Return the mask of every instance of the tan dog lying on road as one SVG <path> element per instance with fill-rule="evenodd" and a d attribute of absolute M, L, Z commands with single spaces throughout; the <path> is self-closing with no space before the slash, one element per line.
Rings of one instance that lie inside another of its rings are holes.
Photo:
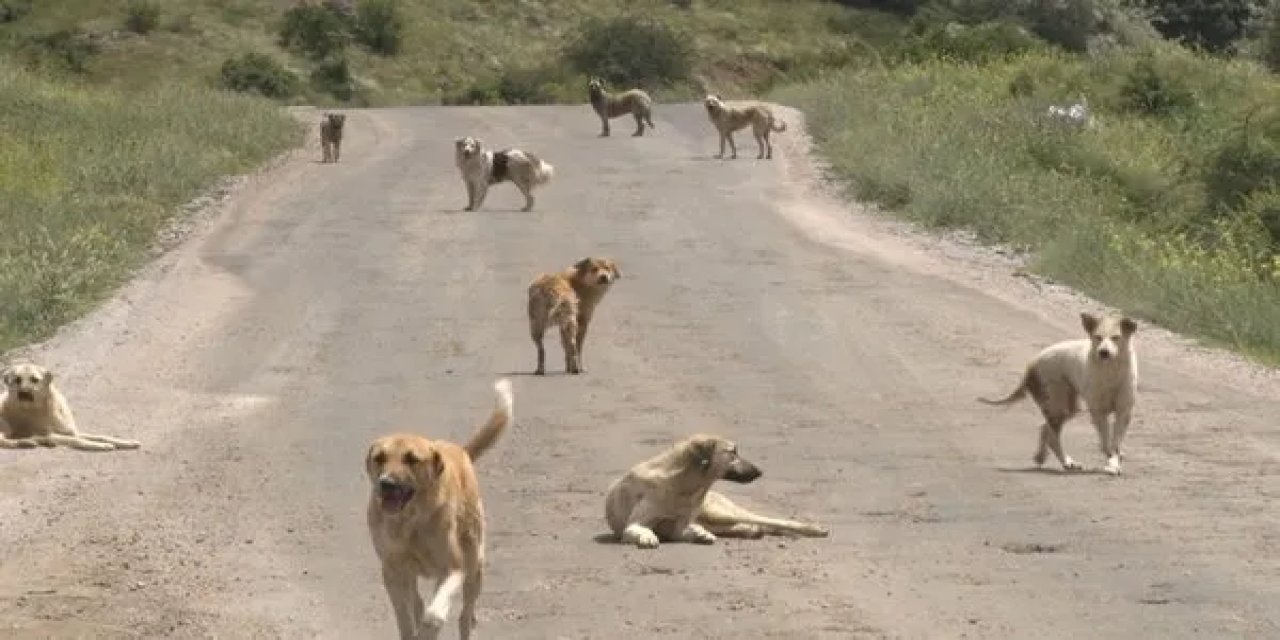
<path fill-rule="evenodd" d="M 526 198 L 526 205 L 520 210 L 531 211 L 535 203 L 533 192 L 535 188 L 549 183 L 554 174 L 554 166 L 530 153 L 516 149 L 497 151 L 485 149 L 482 140 L 468 136 L 455 139 L 455 162 L 460 171 L 467 189 L 468 199 L 465 211 L 473 211 L 482 205 L 490 186 L 506 181 L 512 181 Z"/>
<path fill-rule="evenodd" d="M 1033 460 L 1039 466 L 1045 462 L 1048 450 L 1052 450 L 1064 469 L 1070 471 L 1081 469 L 1081 465 L 1063 452 L 1061 434 L 1065 422 L 1079 412 L 1079 399 L 1083 399 L 1099 437 L 1102 453 L 1107 459 L 1105 471 L 1114 475 L 1121 473 L 1122 446 L 1136 402 L 1138 375 L 1137 355 L 1133 338 L 1138 326 L 1131 318 L 1099 318 L 1086 312 L 1080 315 L 1087 338 L 1059 342 L 1044 349 L 1030 362 L 1017 389 L 1002 400 L 978 399 L 984 403 L 996 405 L 1012 404 L 1030 394 L 1044 417 L 1038 448 Z M 1114 424 L 1108 421 L 1114 413 Z"/>
<path fill-rule="evenodd" d="M 565 358 L 566 373 L 577 374 L 582 372 L 582 351 L 587 331 L 596 307 L 615 281 L 621 277 L 621 272 L 611 259 L 587 257 L 560 273 L 539 275 L 528 287 L 528 313 L 531 336 L 537 349 L 537 362 L 536 375 L 545 375 L 545 350 L 543 341 L 546 330 L 553 325 L 559 327 Z"/>
<path fill-rule="evenodd" d="M 19 363 L 0 372 L 5 388 L 0 399 L 0 448 L 27 448 L 62 445 L 81 450 L 100 451 L 119 449 L 135 449 L 141 446 L 137 441 L 79 432 L 69 404 L 54 382 L 54 374 L 45 368 L 31 363 Z"/>
<path fill-rule="evenodd" d="M 633 136 L 643 136 L 646 122 L 650 128 L 656 128 L 651 117 L 653 101 L 647 93 L 640 89 L 633 89 L 614 95 L 605 90 L 603 79 L 592 78 L 588 85 L 589 101 L 602 123 L 601 137 L 610 136 L 609 120 L 629 114 L 633 115 L 637 126 Z"/>
<path fill-rule="evenodd" d="M 768 534 L 826 537 L 829 530 L 817 525 L 757 515 L 735 504 L 725 496 L 709 489 L 716 480 L 723 479 L 739 483 L 750 483 L 763 474 L 757 467 L 739 456 L 734 442 L 712 435 L 698 434 L 678 442 L 669 450 L 631 468 L 627 474 L 610 485 L 606 501 L 606 519 L 611 529 L 623 543 L 643 548 L 656 548 L 660 541 L 679 541 L 712 544 L 717 536 L 755 538 Z"/>
<path fill-rule="evenodd" d="M 464 446 L 408 434 L 394 434 L 376 439 L 366 454 L 365 468 L 373 487 L 367 510 L 368 525 L 375 550 L 381 562 L 384 586 L 391 600 L 401 640 L 432 640 L 437 638 L 448 616 L 454 597 L 461 591 L 463 605 L 459 622 L 460 639 L 468 640 L 477 624 L 476 605 L 484 575 L 485 516 L 473 462 L 494 444 L 513 420 L 513 396 L 510 382 L 504 378 L 495 384 L 496 405 L 488 421 Z M 438 581 L 425 609 L 418 587 L 419 578 Z"/>
<path fill-rule="evenodd" d="M 323 158 L 322 162 L 326 163 L 333 162 L 338 162 L 340 155 L 340 149 L 346 116 L 344 114 L 326 113 L 322 122 L 320 129 L 321 142 Z"/>
<path fill-rule="evenodd" d="M 719 133 L 720 150 L 716 158 L 723 158 L 726 140 L 732 151 L 732 158 L 737 159 L 736 145 L 733 138 L 733 133 L 750 125 L 759 148 L 757 159 L 772 159 L 772 146 L 769 138 L 772 131 L 782 132 L 786 131 L 786 123 L 776 119 L 771 109 L 763 104 L 754 104 L 743 106 L 728 106 L 719 95 L 707 95 L 704 100 L 704 105 L 711 121 Z"/>

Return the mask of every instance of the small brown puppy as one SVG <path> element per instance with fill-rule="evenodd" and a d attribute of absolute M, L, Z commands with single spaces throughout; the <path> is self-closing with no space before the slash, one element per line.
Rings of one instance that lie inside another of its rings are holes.
<path fill-rule="evenodd" d="M 513 396 L 510 382 L 504 378 L 495 383 L 496 405 L 488 421 L 464 446 L 409 434 L 393 434 L 376 439 L 368 450 L 364 464 L 373 489 L 367 506 L 367 519 L 373 545 L 382 565 L 383 584 L 391 600 L 401 640 L 435 640 L 446 622 L 454 598 L 461 591 L 463 604 L 459 622 L 460 639 L 468 640 L 477 624 L 476 603 L 482 588 L 485 560 L 484 554 L 485 518 L 473 462 L 495 443 L 513 419 Z M 438 581 L 426 607 L 417 587 L 419 578 Z"/>
<path fill-rule="evenodd" d="M 340 155 L 340 151 L 346 114 L 326 113 L 320 127 L 320 133 L 323 157 L 324 163 L 338 162 Z"/>
<path fill-rule="evenodd" d="M 632 136 L 643 136 L 646 123 L 650 129 L 656 129 L 651 117 L 653 101 L 647 93 L 640 89 L 633 89 L 614 95 L 605 90 L 603 79 L 593 77 L 588 84 L 588 89 L 590 104 L 602 123 L 601 137 L 608 137 L 610 133 L 609 120 L 631 114 L 635 118 L 637 128 Z"/>
<path fill-rule="evenodd" d="M 560 328 L 562 346 L 565 354 L 566 372 L 576 374 L 582 373 L 582 350 L 589 325 L 596 307 L 615 281 L 623 275 L 612 259 L 587 257 L 560 273 L 539 275 L 528 287 L 528 313 L 531 336 L 537 348 L 537 362 L 536 375 L 545 375 L 545 351 L 543 340 L 547 328 L 554 325 Z"/>
<path fill-rule="evenodd" d="M 676 443 L 668 450 L 631 468 L 628 473 L 611 484 L 607 492 L 605 517 L 612 531 L 624 543 L 643 548 L 656 548 L 661 541 L 680 541 L 707 544 L 715 543 L 716 536 L 758 538 L 766 534 L 826 537 L 829 530 L 817 525 L 757 515 L 733 503 L 729 498 L 710 489 L 716 481 L 722 479 L 744 484 L 753 482 L 763 474 L 760 469 L 740 456 L 736 444 L 722 437 L 705 434 L 697 434 Z"/>
<path fill-rule="evenodd" d="M 737 159 L 736 145 L 733 138 L 733 133 L 750 125 L 759 148 L 757 159 L 772 159 L 772 146 L 769 139 L 771 131 L 782 132 L 786 131 L 786 123 L 776 119 L 771 109 L 763 104 L 755 104 L 744 106 L 728 106 L 719 95 L 707 95 L 704 100 L 704 104 L 711 121 L 718 131 L 720 148 L 717 158 L 723 158 L 727 140 L 732 152 L 732 158 Z"/>
<path fill-rule="evenodd" d="M 1098 434 L 1100 448 L 1107 461 L 1104 471 L 1115 476 L 1121 473 L 1122 445 L 1130 423 L 1137 398 L 1138 364 L 1134 336 L 1138 328 L 1137 322 L 1127 317 L 1099 317 L 1084 311 L 1080 317 L 1086 338 L 1058 342 L 1043 349 L 1028 364 L 1017 388 L 1005 398 L 998 400 L 979 398 L 981 402 L 994 405 L 1009 405 L 1022 399 L 1029 394 L 1038 406 L 1045 421 L 1042 426 L 1038 447 L 1033 459 L 1037 466 L 1043 465 L 1051 449 L 1066 472 L 1083 468 L 1061 446 L 1061 433 L 1065 423 L 1079 412 L 1082 399 Z"/>
<path fill-rule="evenodd" d="M 137 449 L 141 445 L 137 441 L 80 432 L 68 403 L 54 382 L 54 374 L 44 367 L 31 363 L 19 363 L 0 372 L 5 389 L 0 395 L 0 448 L 28 448 L 63 445 L 76 449 L 90 451 L 102 451 L 118 449 Z"/>

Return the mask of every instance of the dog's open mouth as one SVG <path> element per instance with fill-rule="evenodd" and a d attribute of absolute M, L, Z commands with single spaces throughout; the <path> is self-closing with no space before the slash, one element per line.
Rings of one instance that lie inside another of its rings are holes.
<path fill-rule="evenodd" d="M 413 497 L 415 492 L 413 488 L 407 485 L 388 483 L 381 483 L 379 486 L 379 495 L 382 508 L 386 511 L 391 512 L 397 512 L 403 509 Z"/>
<path fill-rule="evenodd" d="M 34 402 L 35 398 L 34 393 L 30 391 L 25 391 L 21 390 L 16 392 L 16 396 L 18 400 L 26 402 Z"/>

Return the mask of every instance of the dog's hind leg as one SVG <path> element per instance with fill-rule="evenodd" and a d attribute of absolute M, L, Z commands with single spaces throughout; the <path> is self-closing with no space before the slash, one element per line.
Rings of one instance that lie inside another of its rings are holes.
<path fill-rule="evenodd" d="M 726 136 L 731 150 L 731 159 L 737 159 L 736 143 L 733 136 L 732 131 Z"/>
<path fill-rule="evenodd" d="M 532 210 L 535 203 L 535 199 L 532 193 L 532 188 L 523 185 L 519 183 L 516 184 L 518 188 L 524 196 L 526 201 L 526 206 L 520 210 L 523 212 L 528 212 Z"/>
<path fill-rule="evenodd" d="M 476 614 L 476 604 L 482 589 L 483 581 L 483 569 L 481 568 L 471 573 L 464 581 L 462 588 L 462 597 L 463 605 L 459 620 L 459 634 L 460 640 L 469 640 L 478 624 L 478 618 Z"/>
<path fill-rule="evenodd" d="M 1077 471 L 1081 469 L 1081 465 L 1070 456 L 1065 453 L 1061 444 L 1061 435 L 1064 425 L 1064 421 L 1059 419 L 1051 420 L 1046 423 L 1047 431 L 1041 435 L 1047 439 L 1048 446 L 1056 456 L 1065 471 Z"/>
<path fill-rule="evenodd" d="M 537 355 L 537 363 L 535 375 L 545 375 L 545 355 L 544 338 L 546 329 L 545 325 L 541 322 L 542 310 L 535 308 L 535 304 L 531 301 L 529 310 L 530 320 L 530 329 L 531 337 L 536 347 Z"/>
<path fill-rule="evenodd" d="M 568 374 L 581 374 L 580 357 L 577 340 L 578 328 L 578 324 L 576 320 L 571 318 L 565 321 L 560 325 L 561 341 L 565 357 L 565 369 Z"/>
<path fill-rule="evenodd" d="M 10 438 L 6 436 L 0 435 L 0 448 L 9 449 L 25 449 L 36 448 L 40 444 L 35 439 L 29 438 Z"/>
<path fill-rule="evenodd" d="M 734 503 L 722 494 L 712 491 L 707 494 L 697 516 L 697 522 L 716 534 L 731 537 L 757 538 L 767 533 L 776 534 L 791 534 L 810 537 L 826 537 L 830 532 L 822 526 L 797 521 L 770 517 L 754 513 Z"/>
<path fill-rule="evenodd" d="M 645 126 L 643 113 L 638 109 L 632 112 L 636 123 L 637 128 L 633 134 L 633 137 L 643 136 Z"/>
<path fill-rule="evenodd" d="M 681 538 L 686 542 L 698 544 L 713 544 L 716 540 L 716 535 L 709 531 L 704 527 L 697 523 L 689 523 L 681 533 Z"/>

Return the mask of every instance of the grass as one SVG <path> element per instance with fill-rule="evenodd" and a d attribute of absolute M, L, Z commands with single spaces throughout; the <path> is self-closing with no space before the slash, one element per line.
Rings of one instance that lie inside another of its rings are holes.
<path fill-rule="evenodd" d="M 243 172 L 300 140 L 301 128 L 271 103 L 179 83 L 158 83 L 139 93 L 81 86 L 71 82 L 41 77 L 0 61 L 0 353 L 19 344 L 45 337 L 60 325 L 81 314 L 119 285 L 148 254 L 158 231 L 180 205 L 224 175 Z"/>
<path fill-rule="evenodd" d="M 1280 82 L 1253 63 L 1202 57 L 1169 45 L 1146 49 L 1118 50 L 1091 57 L 1035 52 L 981 65 L 939 60 L 841 72 L 779 91 L 776 98 L 805 110 L 819 148 L 854 196 L 881 204 L 927 226 L 970 228 L 986 241 L 1005 243 L 1033 252 L 1035 270 L 1136 315 L 1239 349 L 1269 362 L 1280 362 L 1280 241 L 1267 233 L 1258 207 L 1225 207 L 1213 195 L 1216 184 L 1227 182 L 1214 158 L 1235 152 L 1225 146 L 1242 141 L 1261 150 L 1259 120 L 1280 123 Z M 1081 131 L 1058 126 L 1042 117 L 1049 103 L 1065 103 L 1087 93 L 1099 126 Z M 1253 202 L 1264 202 L 1276 213 L 1280 175 L 1257 175 Z"/>
<path fill-rule="evenodd" d="M 397 55 L 383 56 L 352 45 L 347 52 L 359 90 L 351 103 L 375 106 L 440 103 L 457 95 L 496 88 L 509 73 L 518 76 L 537 70 L 548 100 L 562 102 L 584 101 L 586 78 L 564 67 L 559 59 L 564 45 L 582 20 L 628 15 L 652 19 L 677 31 L 694 44 L 697 73 L 727 95 L 811 77 L 820 71 L 873 55 L 868 47 L 882 47 L 899 32 L 903 19 L 879 12 L 853 9 L 820 0 L 697 0 L 686 10 L 667 0 L 637 0 L 626 4 L 600 0 L 522 0 L 518 2 L 443 0 L 428 3 L 402 0 L 396 4 L 405 24 L 403 41 Z M 160 79 L 190 79 L 215 87 L 223 60 L 251 52 L 261 52 L 277 58 L 301 77 L 308 77 L 314 62 L 280 48 L 277 37 L 286 3 L 255 0 L 192 0 L 181 3 L 161 3 L 156 28 L 143 35 L 127 31 L 128 0 L 40 0 L 30 14 L 0 29 L 0 50 L 36 50 L 29 44 L 32 37 L 65 30 L 87 34 L 100 46 L 86 66 L 84 77 L 92 82 L 134 89 L 148 86 Z M 692 84 L 658 88 L 662 100 L 692 97 Z M 314 88 L 296 100 L 319 105 L 338 102 L 322 90 Z"/>

